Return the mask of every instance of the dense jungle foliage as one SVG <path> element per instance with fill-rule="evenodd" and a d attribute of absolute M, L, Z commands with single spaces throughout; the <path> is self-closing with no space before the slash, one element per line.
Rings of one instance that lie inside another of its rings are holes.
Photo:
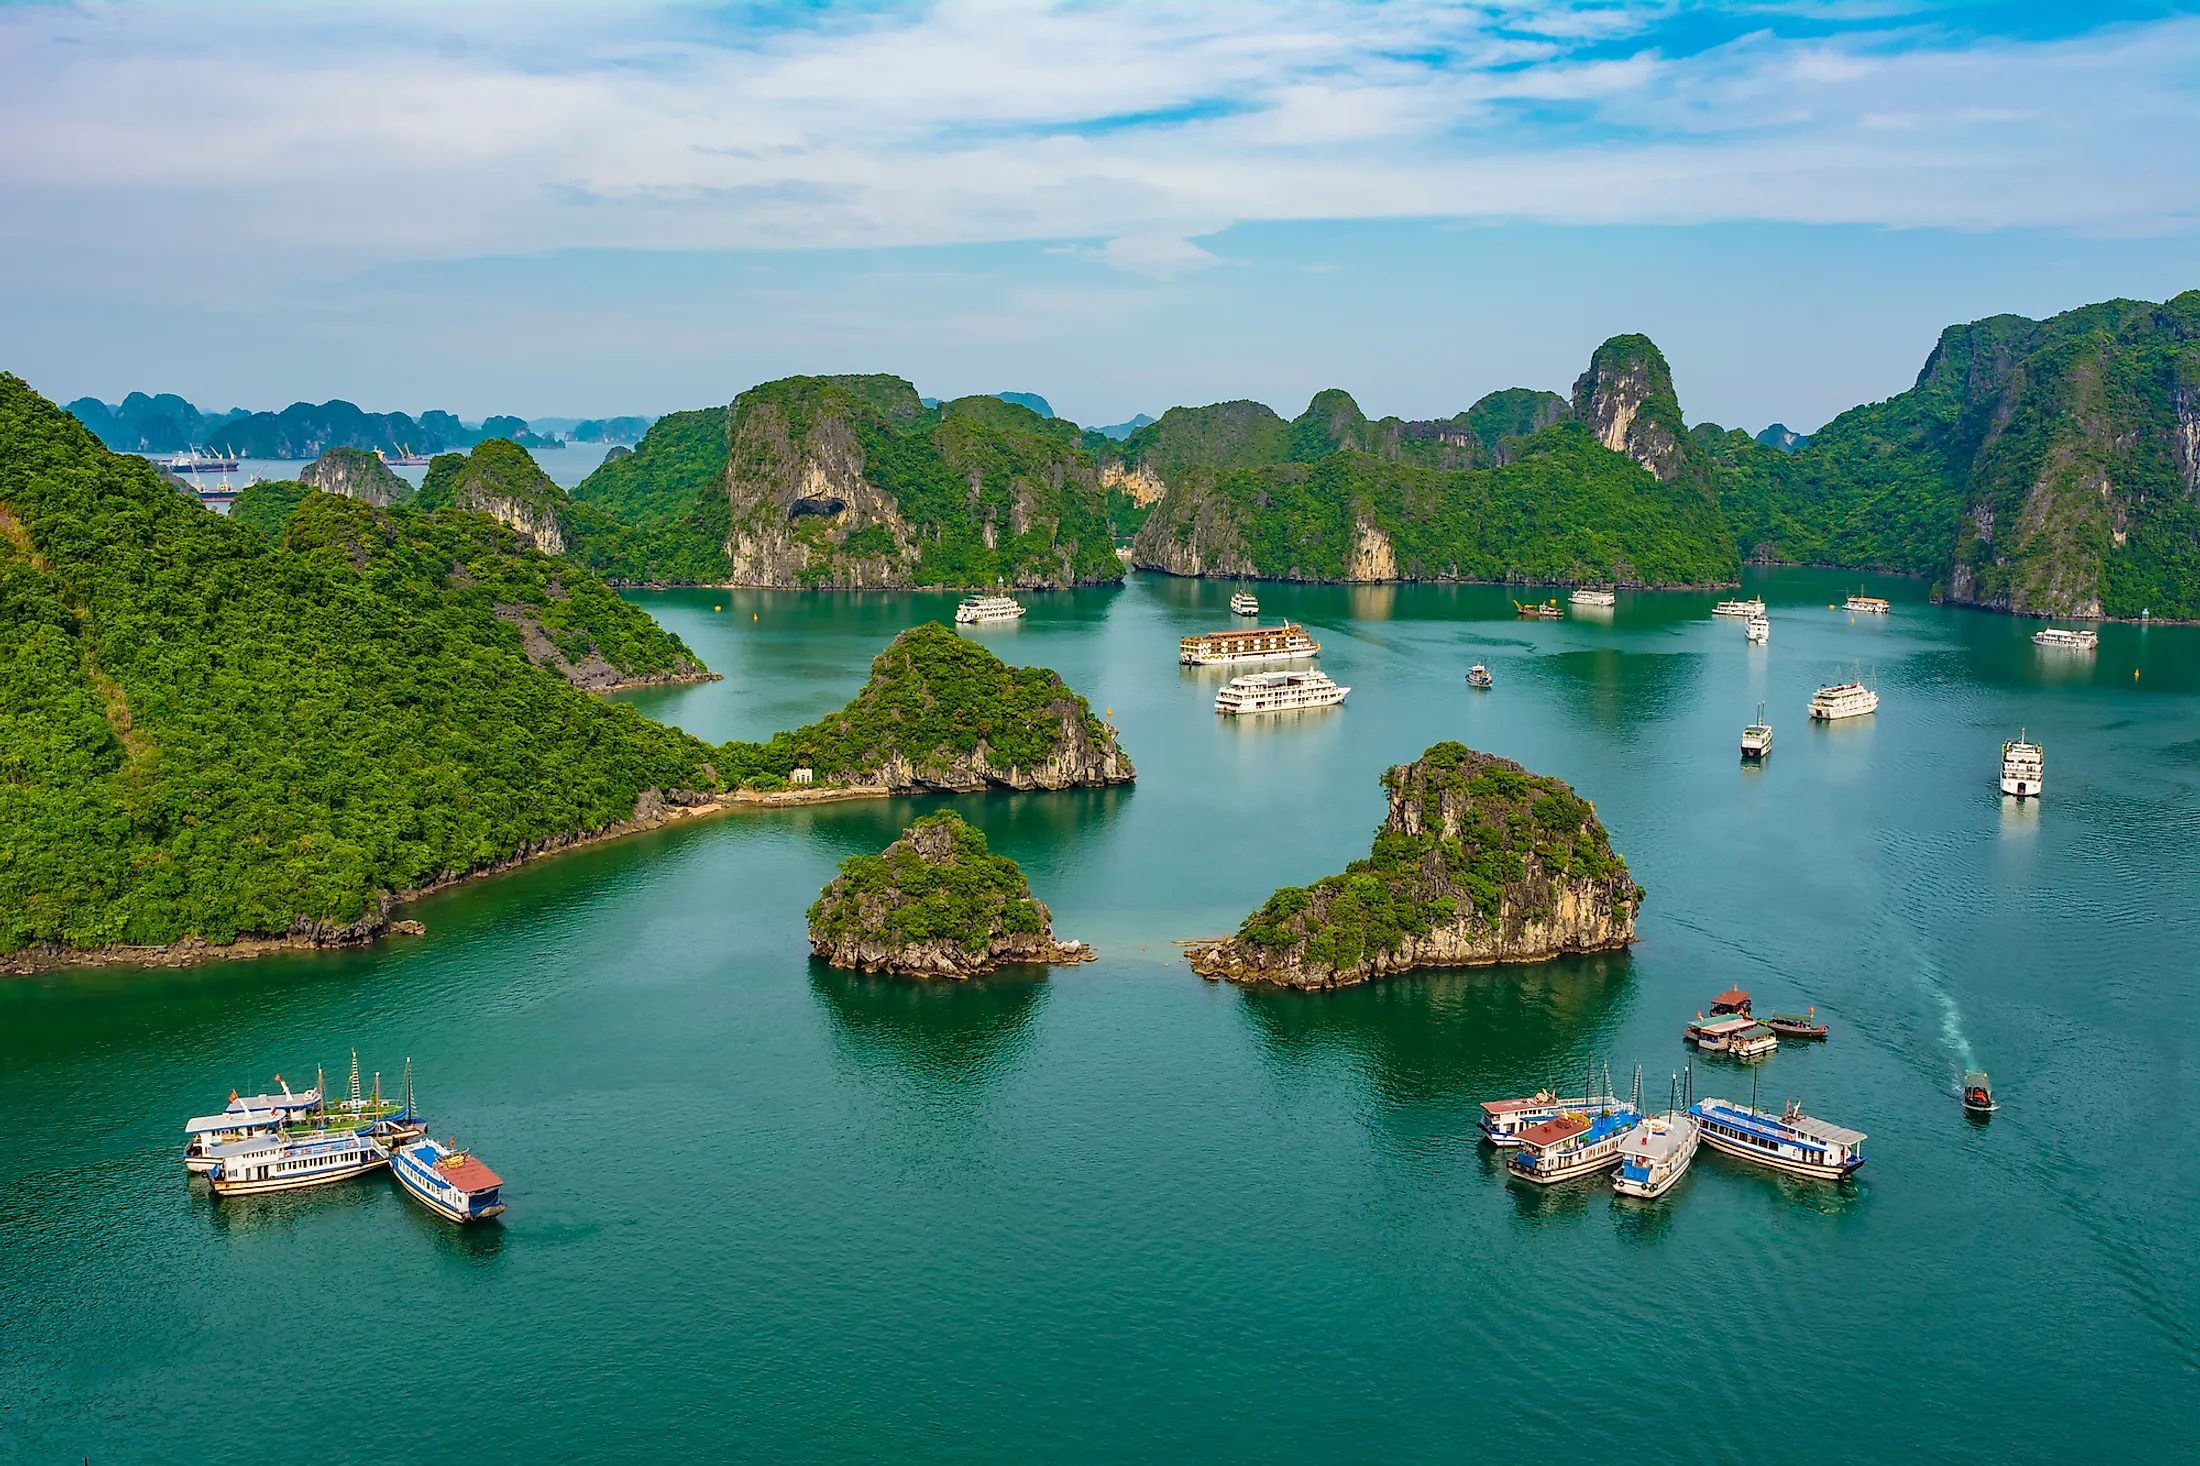
<path fill-rule="evenodd" d="M 305 497 L 290 511 L 280 547 L 259 529 L 214 515 L 162 482 L 143 460 L 114 455 L 14 376 L 0 376 L 0 688 L 0 952 L 48 941 L 79 947 L 284 932 L 297 923 L 349 923 L 387 892 L 508 857 L 530 843 L 626 819 L 643 789 L 711 786 L 710 747 L 582 692 L 526 659 L 519 632 L 491 609 L 506 597 L 612 653 L 648 658 L 678 644 L 565 562 L 518 551 L 516 536 L 478 515 L 387 512 L 325 494 Z"/>
<path fill-rule="evenodd" d="M 611 547 L 592 537 L 582 555 L 587 563 L 612 579 L 634 582 L 705 583 L 725 580 L 728 570 L 724 544 L 730 524 L 725 479 L 729 450 L 730 408 L 673 413 L 652 424 L 632 453 L 608 459 L 577 486 L 570 497 L 635 530 L 631 544 Z"/>
<path fill-rule="evenodd" d="M 1081 719 L 1095 746 L 1113 738 L 1085 701 L 1048 668 L 1013 667 L 938 622 L 926 622 L 903 632 L 873 662 L 867 684 L 845 708 L 805 727 L 776 734 L 768 743 L 732 742 L 724 746 L 717 765 L 729 781 L 765 789 L 781 788 L 793 768 L 810 767 L 818 784 L 860 783 L 897 755 L 919 768 L 948 764 L 971 756 L 983 741 L 995 767 L 1031 769 L 1053 758 L 1061 741 L 1064 716 Z"/>
<path fill-rule="evenodd" d="M 1382 778 L 1393 800 L 1418 805 L 1419 833 L 1409 833 L 1394 813 L 1375 833 L 1370 856 L 1308 887 L 1282 887 L 1240 926 L 1239 937 L 1255 945 L 1278 950 L 1305 943 L 1308 961 L 1343 970 L 1372 953 L 1396 951 L 1408 935 L 1420 937 L 1468 916 L 1492 928 L 1510 900 L 1513 915 L 1527 919 L 1549 915 L 1536 905 L 1546 880 L 1624 880 L 1628 870 L 1590 806 L 1562 782 L 1447 741 L 1429 748 L 1415 764 L 1393 767 Z"/>
<path fill-rule="evenodd" d="M 1013 859 L 991 855 L 985 836 L 950 810 L 919 818 L 902 837 L 878 855 L 856 855 L 841 861 L 838 877 L 825 888 L 807 913 L 811 939 L 833 941 L 855 938 L 895 947 L 951 941 L 974 953 L 983 953 L 1003 933 L 1038 933 L 1043 923 L 1024 876 Z M 946 844 L 941 859 L 927 859 L 919 843 L 936 849 Z"/>

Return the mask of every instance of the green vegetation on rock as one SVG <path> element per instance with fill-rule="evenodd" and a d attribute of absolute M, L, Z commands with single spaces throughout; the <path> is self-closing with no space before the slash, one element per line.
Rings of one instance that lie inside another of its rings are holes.
<path fill-rule="evenodd" d="M 990 853 L 985 836 L 950 809 L 922 817 L 881 854 L 851 856 L 840 863 L 839 876 L 824 889 L 807 914 L 812 945 L 822 950 L 862 945 L 893 949 L 940 944 L 959 947 L 971 956 L 985 954 L 1007 934 L 1040 935 L 1047 925 L 1044 909 L 1032 899 L 1027 881 L 1014 860 Z"/>
<path fill-rule="evenodd" d="M 297 480 L 263 480 L 250 485 L 238 494 L 231 507 L 229 517 L 232 522 L 251 528 L 272 542 L 281 542 L 289 517 L 316 490 Z"/>

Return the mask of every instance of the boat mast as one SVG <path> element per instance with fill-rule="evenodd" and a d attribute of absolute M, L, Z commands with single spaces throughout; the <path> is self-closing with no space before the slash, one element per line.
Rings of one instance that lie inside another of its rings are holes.
<path fill-rule="evenodd" d="M 405 1094 L 405 1105 L 404 1116 L 406 1121 L 411 1121 L 413 1117 L 412 1065 L 408 1055 L 404 1062 Z"/>
<path fill-rule="evenodd" d="M 1761 1071 L 1753 1066 L 1752 1071 L 1752 1092 L 1751 1111 L 1753 1115 L 1757 1114 L 1758 1106 L 1758 1088 Z"/>

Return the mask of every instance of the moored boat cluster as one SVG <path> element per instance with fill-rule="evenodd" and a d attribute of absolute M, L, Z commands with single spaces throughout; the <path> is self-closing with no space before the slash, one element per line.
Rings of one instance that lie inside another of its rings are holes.
<path fill-rule="evenodd" d="M 478 1159 L 449 1143 L 434 1140 L 414 1108 L 409 1059 L 402 1102 L 382 1097 L 379 1073 L 364 1094 L 353 1052 L 348 1100 L 329 1100 L 320 1077 L 309 1091 L 295 1092 L 277 1075 L 277 1092 L 243 1096 L 233 1091 L 222 1111 L 186 1121 L 185 1166 L 190 1173 L 206 1176 L 215 1198 L 241 1197 L 334 1184 L 387 1168 L 408 1193 L 441 1216 L 458 1223 L 487 1220 L 504 1212 L 500 1178 Z"/>

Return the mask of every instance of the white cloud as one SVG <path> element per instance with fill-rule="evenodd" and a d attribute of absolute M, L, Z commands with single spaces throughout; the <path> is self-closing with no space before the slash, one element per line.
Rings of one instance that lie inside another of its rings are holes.
<path fill-rule="evenodd" d="M 587 247 L 703 249 L 1105 239 L 1092 258 L 1160 279 L 1216 263 L 1181 222 L 1429 217 L 1595 222 L 1796 221 L 1956 227 L 2055 226 L 2130 233 L 2182 227 L 2200 210 L 2200 177 L 2162 140 L 2195 131 L 2200 21 L 2170 20 L 2044 43 L 1944 39 L 1895 17 L 1870 34 L 1789 42 L 1765 30 L 1689 56 L 1651 46 L 1663 4 L 1464 9 L 1430 0 L 1249 5 L 948 3 L 761 31 L 685 9 L 211 6 L 0 11 L 0 250 L 17 270 L 52 282 L 137 274 L 241 282 L 337 275 L 386 262 Z"/>

